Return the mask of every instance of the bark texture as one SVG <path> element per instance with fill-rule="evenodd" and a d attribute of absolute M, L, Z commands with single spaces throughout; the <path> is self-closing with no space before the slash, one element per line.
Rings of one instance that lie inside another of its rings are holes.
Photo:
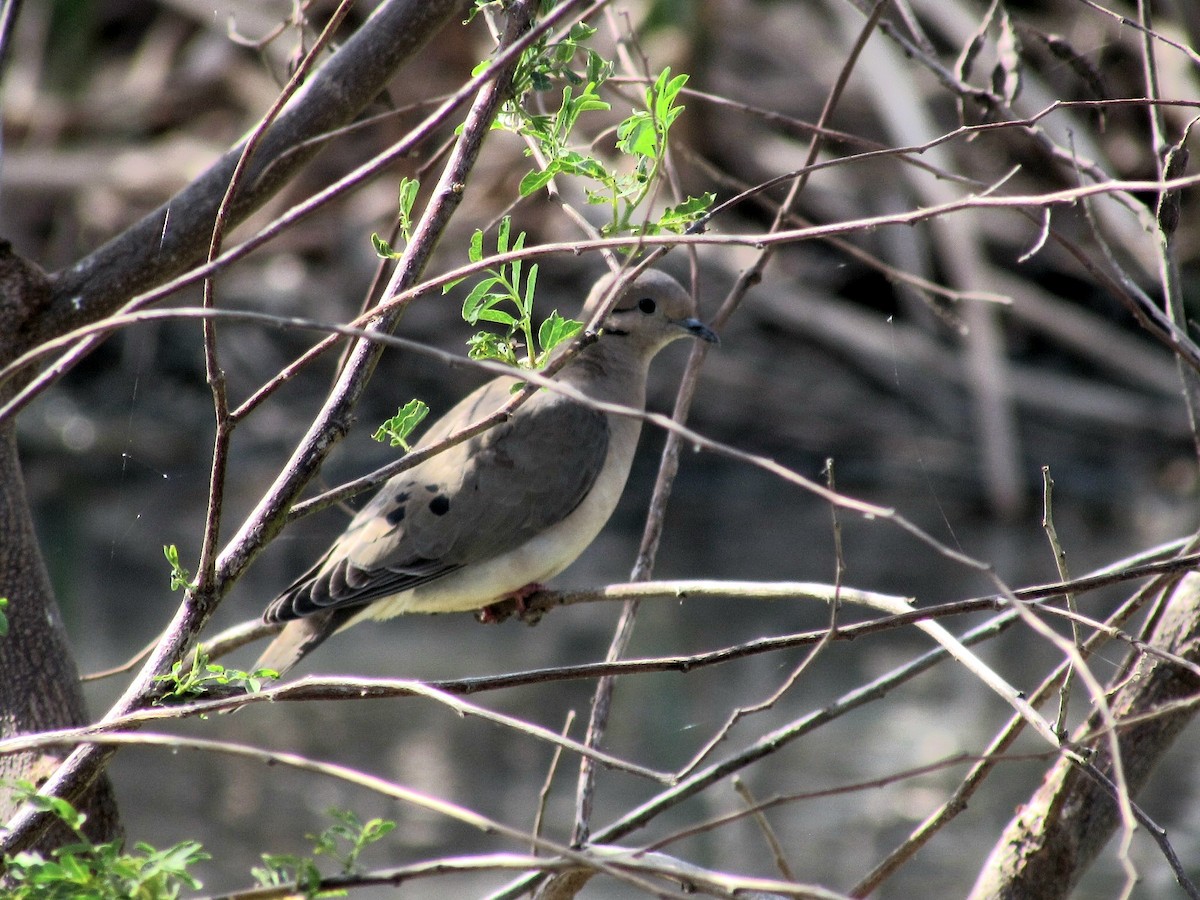
<path fill-rule="evenodd" d="M 85 258 L 51 278 L 0 242 L 0 366 L 45 340 L 105 317 L 140 291 L 163 283 L 204 258 L 216 211 L 242 150 L 239 144 L 170 201 Z M 0 738 L 86 724 L 87 718 L 77 670 L 37 542 L 18 457 L 14 421 L 0 423 L 0 597 L 8 597 L 9 634 L 0 641 Z M 320 148 L 313 139 L 350 122 L 385 89 L 388 81 L 462 7 L 461 0 L 387 0 L 312 76 L 265 135 L 231 213 L 230 224 L 241 221 L 276 193 Z M 120 831 L 110 782 L 101 773 L 92 779 L 85 795 L 68 798 L 88 816 L 89 836 L 106 840 Z M 59 752 L 0 757 L 0 778 L 42 783 L 73 748 L 65 747 Z M 11 791 L 0 790 L 0 822 L 9 821 L 18 807 Z M 63 833 L 42 832 L 32 840 L 34 848 L 49 848 L 62 843 Z M 0 403 L 12 397 L 20 381 L 0 386 Z"/>
<path fill-rule="evenodd" d="M 995 846 L 970 896 L 974 900 L 1047 900 L 1068 896 L 1120 824 L 1118 807 L 1110 792 L 1075 766 L 1061 759 L 1032 798 L 1020 809 Z M 1200 691 L 1200 678 L 1177 664 L 1144 654 L 1118 677 L 1120 686 L 1110 702 L 1116 722 L 1156 710 Z M 1134 799 L 1166 751 L 1195 714 L 1192 705 L 1170 713 L 1158 715 L 1119 730 L 1125 778 Z M 1200 576 L 1190 573 L 1175 589 L 1150 640 L 1151 646 L 1171 652 L 1194 663 L 1200 660 Z M 1112 760 L 1106 740 L 1094 741 L 1096 767 L 1112 778 Z M 1104 730 L 1099 716 L 1092 715 L 1083 730 L 1095 734 Z"/>
<path fill-rule="evenodd" d="M 78 673 L 36 537 L 17 452 L 14 422 L 0 424 L 0 597 L 7 598 L 8 635 L 0 639 L 0 738 L 83 725 L 88 721 Z M 49 294 L 48 282 L 41 270 L 17 256 L 7 244 L 0 246 L 0 362 L 8 361 L 19 351 L 23 337 L 29 333 L 30 320 L 44 310 Z M 93 840 L 106 840 L 118 832 L 116 808 L 109 780 L 101 776 L 75 805 L 89 816 L 85 828 Z M 0 756 L 0 778 L 7 782 L 20 780 L 41 784 L 73 748 L 65 747 L 53 751 Z M 0 787 L 0 822 L 8 819 L 19 805 L 12 790 Z M 65 834 L 50 832 L 38 844 L 49 847 L 61 842 Z M 0 388 L 0 399 L 10 394 Z"/>

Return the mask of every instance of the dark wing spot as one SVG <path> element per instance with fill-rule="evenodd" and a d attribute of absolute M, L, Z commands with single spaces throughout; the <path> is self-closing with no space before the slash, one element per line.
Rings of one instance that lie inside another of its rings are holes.
<path fill-rule="evenodd" d="M 389 525 L 395 527 L 402 523 L 406 513 L 404 505 L 397 505 L 387 512 L 385 518 Z M 399 495 L 397 499 L 399 500 Z"/>
<path fill-rule="evenodd" d="M 434 483 L 424 485 L 426 491 L 433 493 L 437 492 L 439 489 L 439 484 Z"/>
<path fill-rule="evenodd" d="M 441 516 L 448 512 L 450 508 L 450 500 L 445 494 L 439 494 L 432 499 L 429 504 L 429 509 L 434 515 Z"/>
<path fill-rule="evenodd" d="M 406 489 L 400 491 L 395 495 L 394 500 L 395 504 L 403 505 L 407 502 L 410 496 L 410 492 Z"/>

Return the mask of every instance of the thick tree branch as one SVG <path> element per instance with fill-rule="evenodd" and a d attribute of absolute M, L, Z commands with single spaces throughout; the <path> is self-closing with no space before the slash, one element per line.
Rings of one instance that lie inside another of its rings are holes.
<path fill-rule="evenodd" d="M 1062 759 L 1001 835 L 973 890 L 971 898 L 1019 898 L 1037 900 L 1067 896 L 1112 835 L 1120 821 L 1118 807 L 1110 791 L 1068 761 Z M 1180 699 L 1196 695 L 1200 681 L 1192 671 L 1146 654 L 1131 669 L 1119 672 L 1122 685 L 1111 701 L 1111 712 L 1118 722 L 1159 710 Z M 1167 712 L 1142 718 L 1119 731 L 1126 782 L 1134 795 L 1144 785 L 1165 752 L 1194 715 L 1194 704 L 1181 704 Z M 1200 660 L 1200 576 L 1191 573 L 1177 586 L 1149 643 L 1193 662 Z M 1107 775 L 1113 770 L 1106 741 L 1096 743 L 1095 766 Z M 1100 727 L 1100 717 L 1093 715 L 1084 726 L 1083 735 L 1095 735 Z"/>
<path fill-rule="evenodd" d="M 388 0 L 322 65 L 264 135 L 229 213 L 228 224 L 235 225 L 261 206 L 295 175 L 322 147 L 317 138 L 352 121 L 382 91 L 398 69 L 421 49 L 462 5 L 458 0 Z M 224 154 L 210 169 L 153 212 L 79 262 L 54 276 L 51 309 L 37 323 L 40 336 L 51 336 L 109 314 L 135 294 L 171 278 L 204 259 L 216 214 L 244 147 L 240 143 Z"/>

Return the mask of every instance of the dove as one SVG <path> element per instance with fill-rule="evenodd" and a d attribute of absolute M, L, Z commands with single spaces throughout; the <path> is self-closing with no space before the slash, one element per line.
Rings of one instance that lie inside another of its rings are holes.
<path fill-rule="evenodd" d="M 525 598 L 567 567 L 592 543 L 612 514 L 625 487 L 641 432 L 640 418 L 607 413 L 545 387 L 537 391 L 503 422 L 387 480 L 316 564 L 271 602 L 262 617 L 269 623 L 287 623 L 255 665 L 284 673 L 333 633 L 367 619 L 384 619 L 409 613 L 448 613 L 481 609 L 506 598 Z M 582 314 L 588 319 L 618 284 L 619 296 L 600 326 L 598 336 L 551 378 L 591 400 L 644 411 L 649 366 L 660 349 L 685 336 L 716 343 L 717 335 L 697 318 L 695 301 L 677 280 L 652 268 L 622 286 L 618 275 L 605 275 L 591 290 Z M 517 370 L 477 388 L 431 426 L 416 447 L 429 446 L 490 414 L 510 400 L 522 374 Z"/>

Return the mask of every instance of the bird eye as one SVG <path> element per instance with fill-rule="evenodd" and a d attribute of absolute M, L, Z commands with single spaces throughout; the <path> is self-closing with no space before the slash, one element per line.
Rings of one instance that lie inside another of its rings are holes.
<path fill-rule="evenodd" d="M 657 308 L 654 299 L 648 298 L 643 298 L 638 301 L 638 308 L 645 314 L 653 314 Z"/>

